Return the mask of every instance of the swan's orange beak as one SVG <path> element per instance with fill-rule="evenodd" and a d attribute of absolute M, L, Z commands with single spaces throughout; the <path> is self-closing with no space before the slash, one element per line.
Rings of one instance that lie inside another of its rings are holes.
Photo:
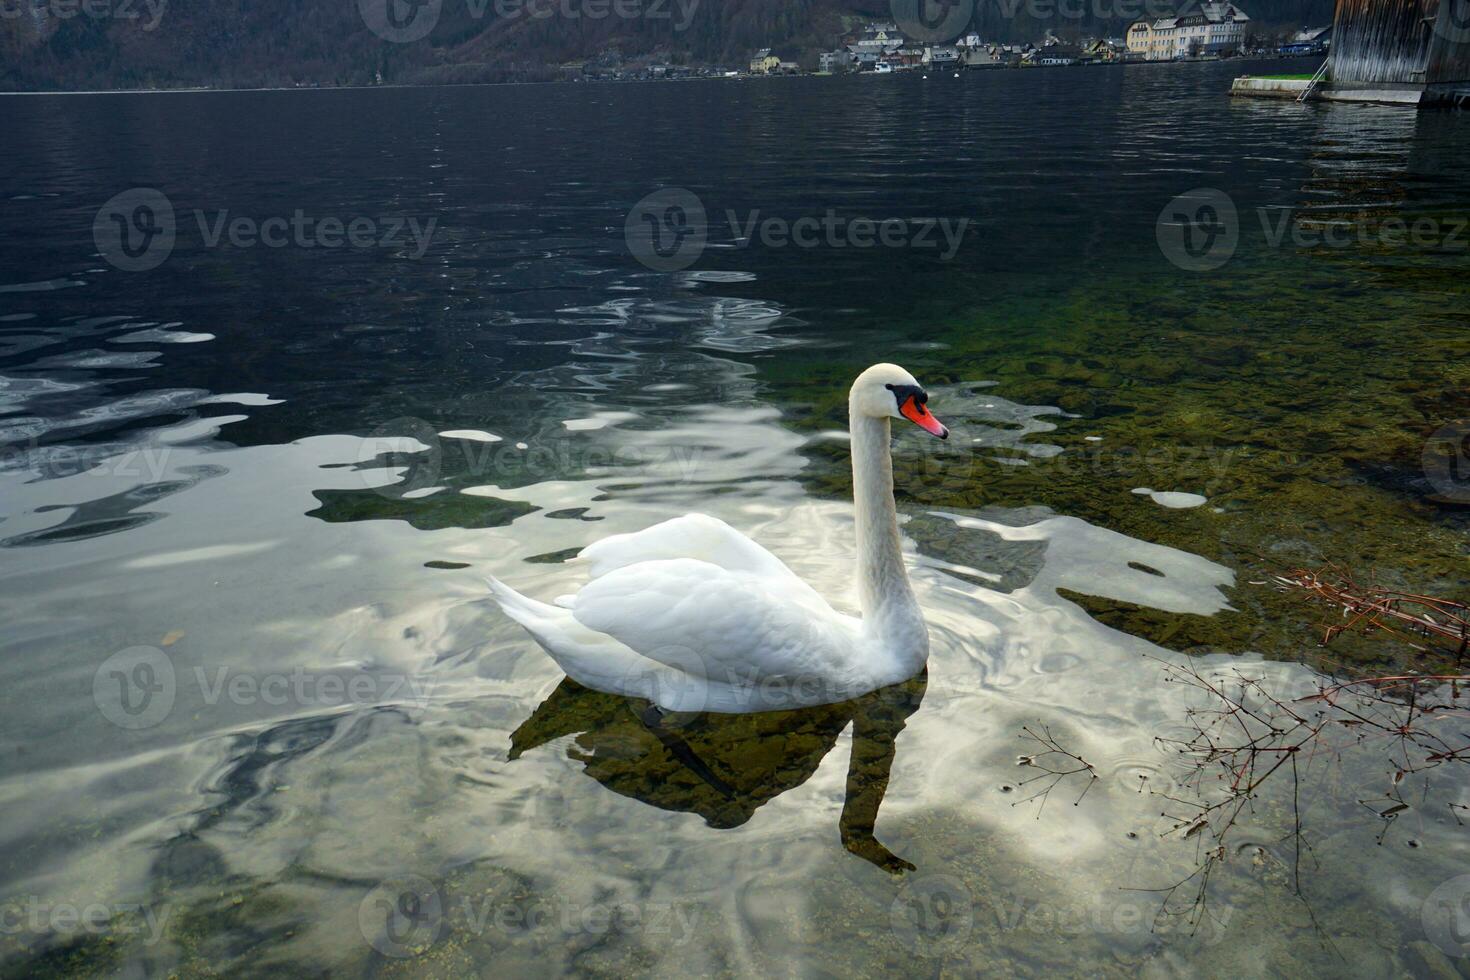
<path fill-rule="evenodd" d="M 947 439 L 948 429 L 933 415 L 929 413 L 925 405 L 918 402 L 916 396 L 909 396 L 900 407 L 901 414 L 928 432 L 942 439 Z"/>

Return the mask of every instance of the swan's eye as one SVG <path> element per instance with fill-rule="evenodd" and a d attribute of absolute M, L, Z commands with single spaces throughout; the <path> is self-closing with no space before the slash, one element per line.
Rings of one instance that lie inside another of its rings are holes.
<path fill-rule="evenodd" d="M 898 385 L 886 384 L 886 388 L 893 392 L 896 402 L 900 409 L 911 399 L 922 406 L 927 400 L 927 394 L 919 387 L 915 385 Z"/>

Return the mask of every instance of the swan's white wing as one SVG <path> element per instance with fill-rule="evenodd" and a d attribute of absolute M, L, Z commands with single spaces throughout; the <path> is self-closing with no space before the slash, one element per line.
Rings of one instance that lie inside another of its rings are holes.
<path fill-rule="evenodd" d="M 594 581 L 613 571 L 641 563 L 678 558 L 697 559 L 730 571 L 751 573 L 765 579 L 767 587 L 786 592 L 791 598 L 824 614 L 831 614 L 830 606 L 809 585 L 766 549 L 719 519 L 695 513 L 662 522 L 640 531 L 611 536 L 584 548 L 577 557 L 590 563 L 589 575 Z"/>
<path fill-rule="evenodd" d="M 821 613 L 791 596 L 786 584 L 753 572 L 733 570 L 695 559 L 678 558 L 642 562 L 605 572 L 577 593 L 572 609 L 575 619 L 586 627 L 609 635 L 645 657 L 718 682 L 738 684 L 767 678 L 829 676 L 851 666 L 859 622 L 832 612 Z"/>

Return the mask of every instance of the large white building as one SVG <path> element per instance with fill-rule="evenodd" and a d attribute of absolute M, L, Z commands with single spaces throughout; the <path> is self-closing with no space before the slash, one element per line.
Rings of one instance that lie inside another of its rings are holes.
<path fill-rule="evenodd" d="M 1144 60 L 1161 61 L 1205 55 L 1224 55 L 1236 53 L 1243 47 L 1246 25 L 1251 18 L 1232 3 L 1212 2 L 1203 4 L 1197 13 L 1148 21 L 1138 21 L 1131 25 L 1127 34 L 1127 45 L 1131 55 Z"/>
<path fill-rule="evenodd" d="M 904 46 L 906 40 L 903 34 L 892 24 L 871 24 L 858 37 L 855 43 L 848 45 L 848 49 L 859 63 L 872 64 L 885 59 L 897 52 Z"/>

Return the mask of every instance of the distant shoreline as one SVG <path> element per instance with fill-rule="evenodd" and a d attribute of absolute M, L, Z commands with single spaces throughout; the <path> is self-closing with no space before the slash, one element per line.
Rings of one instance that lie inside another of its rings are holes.
<path fill-rule="evenodd" d="M 497 85 L 556 84 L 551 82 L 484 82 L 455 85 L 414 85 L 408 84 L 281 86 L 250 88 L 223 88 L 201 87 L 144 89 L 0 91 L 0 96 L 140 95 L 180 94 L 211 94 L 318 91 L 351 91 L 393 89 L 409 89 L 443 87 L 471 87 Z"/>
<path fill-rule="evenodd" d="M 17 96 L 33 97 L 58 96 L 195 94 L 228 94 L 233 93 L 353 91 L 399 89 L 459 88 L 528 85 L 632 84 L 666 82 L 723 82 L 785 78 L 848 77 L 875 73 L 802 73 L 790 75 L 766 75 L 710 76 L 667 79 L 590 79 L 574 81 L 560 80 L 407 84 L 277 86 L 250 88 L 224 88 L 202 87 L 139 89 L 0 91 L 0 97 Z M 1316 55 L 1271 56 L 1159 61 L 1115 61 L 1085 65 L 967 68 L 956 70 L 982 72 L 998 70 L 1016 70 L 1027 71 L 1052 68 L 1118 67 L 1188 64 L 1213 64 L 1252 61 L 1281 61 L 1320 56 Z M 894 77 L 901 77 L 918 71 L 911 69 L 890 74 Z"/>

